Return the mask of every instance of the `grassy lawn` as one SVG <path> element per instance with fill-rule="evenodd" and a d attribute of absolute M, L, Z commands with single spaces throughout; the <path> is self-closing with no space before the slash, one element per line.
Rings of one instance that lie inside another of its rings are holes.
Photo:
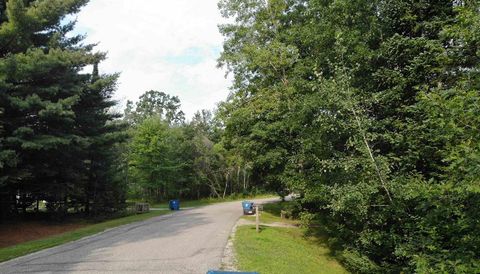
<path fill-rule="evenodd" d="M 31 241 L 8 247 L 0 248 L 0 262 L 8 260 L 41 250 L 83 238 L 84 237 L 105 231 L 107 229 L 134 222 L 148 219 L 157 216 L 169 213 L 169 211 L 152 211 L 147 213 L 129 216 L 88 225 L 84 227 L 58 235 L 52 236 L 37 240 Z"/>
<path fill-rule="evenodd" d="M 348 273 L 330 254 L 330 250 L 326 245 L 326 239 L 314 237 L 306 237 L 303 229 L 296 227 L 275 227 L 261 226 L 260 234 L 255 232 L 255 226 L 248 225 L 238 227 L 235 236 L 234 243 L 238 264 L 238 268 L 243 271 L 256 271 L 262 274 L 275 273 L 275 274 L 288 273 L 323 273 L 327 274 Z M 282 222 L 291 224 L 296 222 L 279 218 L 280 211 L 287 203 L 266 204 L 260 218 L 262 223 L 275 223 Z M 253 220 L 254 217 L 247 216 L 246 219 Z"/>

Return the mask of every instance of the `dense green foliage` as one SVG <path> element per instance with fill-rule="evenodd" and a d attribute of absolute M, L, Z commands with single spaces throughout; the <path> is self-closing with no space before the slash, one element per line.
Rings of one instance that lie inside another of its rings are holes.
<path fill-rule="evenodd" d="M 161 120 L 164 120 L 169 123 L 176 124 L 183 123 L 185 119 L 184 114 L 180 109 L 181 104 L 179 98 L 176 96 L 171 96 L 162 92 L 151 90 L 144 93 L 135 104 L 135 109 L 133 101 L 128 101 L 125 111 L 125 120 L 131 124 L 140 124 L 144 120 L 151 117 L 155 117 Z"/>
<path fill-rule="evenodd" d="M 128 179 L 131 198 L 139 198 L 148 200 L 159 201 L 171 198 L 179 198 L 198 199 L 206 197 L 224 198 L 228 195 L 240 193 L 246 194 L 251 192 L 254 186 L 250 183 L 248 167 L 244 166 L 232 152 L 226 150 L 220 140 L 223 133 L 223 127 L 210 111 L 203 110 L 196 113 L 189 122 L 184 122 L 183 113 L 179 111 L 180 103 L 178 97 L 168 95 L 162 92 L 149 91 L 140 97 L 134 110 L 132 102 L 127 106 L 125 118 L 131 125 L 131 139 L 125 151 L 125 157 L 128 163 Z"/>
<path fill-rule="evenodd" d="M 70 209 L 96 214 L 115 211 L 122 207 L 127 190 L 132 198 L 163 200 L 175 197 L 188 198 L 216 197 L 249 192 L 258 188 L 275 191 L 281 195 L 291 192 L 300 193 L 301 218 L 307 223 L 320 221 L 332 236 L 330 243 L 339 253 L 349 270 L 361 273 L 474 273 L 480 270 L 480 180 L 480 3 L 474 0 L 221 0 L 219 6 L 228 23 L 219 27 L 226 40 L 218 63 L 234 75 L 232 92 L 215 113 L 200 111 L 187 123 L 177 97 L 153 90 L 142 95 L 136 103 L 128 102 L 123 122 L 112 110 L 117 75 L 99 75 L 98 65 L 106 56 L 83 43 L 83 36 L 68 36 L 75 24 L 65 22 L 66 16 L 77 12 L 88 0 L 0 0 L 0 218 L 4 219 L 46 201 L 49 211 L 64 214 Z M 124 143 L 123 125 L 128 125 L 129 142 Z"/>
<path fill-rule="evenodd" d="M 82 0 L 29 1 L 21 0 L 1 0 L 0 5 L 0 152 L 0 215 L 1 219 L 17 214 L 20 208 L 26 211 L 28 207 L 45 200 L 50 211 L 63 214 L 70 208 L 81 209 L 94 214 L 114 211 L 122 206 L 125 190 L 114 176 L 115 144 L 123 138 L 118 124 L 114 121 L 117 116 L 108 110 L 116 103 L 111 99 L 116 83 L 117 75 L 99 75 L 97 65 L 105 58 L 104 54 L 92 52 L 92 45 L 82 44 L 83 37 L 66 35 L 74 28 L 74 23 L 61 23 L 68 14 L 76 13 L 88 1 Z M 93 73 L 83 73 L 84 69 L 93 65 Z"/>
<path fill-rule="evenodd" d="M 231 96 L 219 109 L 225 128 L 223 146 L 251 165 L 252 177 L 273 189 L 287 189 L 301 194 L 302 216 L 306 222 L 321 219 L 333 236 L 331 244 L 341 249 L 344 263 L 350 270 L 363 273 L 396 273 L 400 272 L 439 273 L 475 273 L 480 269 L 479 231 L 480 181 L 479 102 L 480 14 L 478 1 L 302 0 L 243 1 L 239 0 L 222 0 L 219 5 L 223 14 L 232 22 L 220 27 L 226 39 L 223 52 L 219 62 L 233 74 L 235 80 Z"/>

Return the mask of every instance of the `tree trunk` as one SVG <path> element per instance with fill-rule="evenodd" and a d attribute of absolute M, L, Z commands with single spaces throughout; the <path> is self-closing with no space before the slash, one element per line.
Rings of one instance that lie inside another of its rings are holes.
<path fill-rule="evenodd" d="M 386 185 L 386 183 L 383 177 L 377 162 L 376 161 L 367 139 L 366 134 L 362 126 L 360 119 L 357 114 L 357 113 L 354 108 L 352 108 L 352 112 L 354 115 L 357 125 L 362 136 L 363 142 L 368 152 L 371 161 L 375 168 L 378 177 L 382 187 L 385 191 L 390 202 L 391 204 L 393 201 L 391 195 Z"/>
<path fill-rule="evenodd" d="M 212 193 L 218 198 L 221 198 L 221 196 L 218 192 L 215 186 L 216 182 L 214 182 L 215 180 L 215 175 L 213 181 L 211 179 L 207 179 L 207 181 L 210 183 L 208 184 L 211 189 Z"/>
<path fill-rule="evenodd" d="M 240 173 L 241 169 L 239 164 L 237 167 L 237 192 L 240 187 Z"/>
<path fill-rule="evenodd" d="M 247 187 L 246 182 L 246 170 L 244 167 L 243 172 L 243 190 L 245 191 Z"/>
<path fill-rule="evenodd" d="M 228 185 L 228 183 L 229 173 L 227 172 L 225 176 L 225 186 L 223 194 L 223 199 L 225 199 L 227 189 Z"/>

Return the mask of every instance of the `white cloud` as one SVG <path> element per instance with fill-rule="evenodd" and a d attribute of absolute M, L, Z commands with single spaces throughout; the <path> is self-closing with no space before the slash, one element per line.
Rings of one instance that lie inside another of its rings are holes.
<path fill-rule="evenodd" d="M 102 63 L 100 68 L 103 73 L 121 72 L 117 98 L 124 100 L 136 100 L 144 91 L 153 89 L 179 96 L 182 102 L 184 112 L 190 117 L 195 111 L 204 108 L 211 109 L 218 102 L 226 98 L 231 81 L 224 78 L 225 72 L 216 68 L 216 62 L 223 39 L 218 31 L 217 25 L 223 21 L 217 8 L 217 0 L 92 0 L 78 15 L 77 32 L 87 33 L 87 42 L 98 43 L 97 50 L 108 52 L 108 60 Z"/>

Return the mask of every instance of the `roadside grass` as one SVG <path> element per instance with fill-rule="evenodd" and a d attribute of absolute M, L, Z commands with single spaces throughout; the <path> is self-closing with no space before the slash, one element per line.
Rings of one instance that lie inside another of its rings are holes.
<path fill-rule="evenodd" d="M 239 269 L 243 271 L 255 271 L 263 274 L 276 273 L 274 274 L 291 273 L 323 273 L 327 274 L 348 273 L 331 253 L 327 245 L 327 238 L 322 236 L 306 236 L 306 230 L 299 227 L 282 227 L 260 226 L 260 233 L 257 233 L 254 225 L 246 225 L 237 227 L 234 240 L 234 246 Z M 289 202 L 282 202 L 280 203 L 272 203 L 264 205 L 264 212 L 261 213 L 260 222 L 266 224 L 278 223 L 297 224 L 296 220 L 280 219 L 280 210 L 289 204 Z M 244 216 L 245 219 L 251 220 L 255 220 L 255 216 Z"/>
<path fill-rule="evenodd" d="M 312 237 L 305 237 L 303 229 L 297 228 L 288 228 L 270 227 L 262 226 L 260 234 L 255 232 L 255 226 L 241 226 L 237 229 L 234 242 L 239 268 L 243 271 L 255 271 L 264 274 L 273 273 L 277 274 L 288 273 L 323 273 L 327 274 L 348 273 L 330 254 L 330 250 L 325 245 L 319 244 L 318 240 Z"/>
<path fill-rule="evenodd" d="M 93 224 L 89 224 L 88 222 L 84 221 L 87 225 L 84 227 L 71 231 L 37 240 L 25 242 L 20 244 L 4 248 L 0 248 L 0 262 L 6 261 L 18 257 L 44 249 L 52 247 L 76 240 L 105 231 L 107 229 L 131 223 L 144 220 L 169 213 L 168 211 L 151 211 L 151 212 L 142 214 L 132 215 L 102 222 Z"/>

